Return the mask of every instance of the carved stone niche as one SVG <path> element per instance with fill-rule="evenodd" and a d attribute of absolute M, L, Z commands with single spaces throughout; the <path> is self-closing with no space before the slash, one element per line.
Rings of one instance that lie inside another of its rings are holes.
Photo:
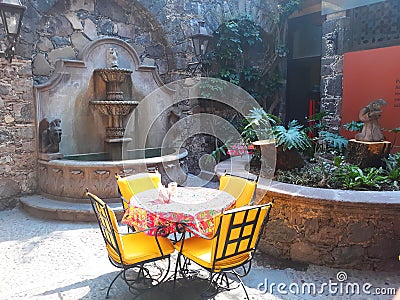
<path fill-rule="evenodd" d="M 61 141 L 62 133 L 61 124 L 61 120 L 57 118 L 49 122 L 47 118 L 44 118 L 39 124 L 39 158 L 45 160 L 59 159 L 64 156 L 59 152 L 59 144 Z"/>

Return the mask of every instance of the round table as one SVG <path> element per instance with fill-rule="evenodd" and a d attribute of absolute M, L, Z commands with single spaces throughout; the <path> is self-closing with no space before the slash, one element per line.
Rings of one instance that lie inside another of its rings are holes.
<path fill-rule="evenodd" d="M 208 235 L 213 234 L 214 226 L 214 217 L 223 211 L 234 207 L 236 199 L 231 195 L 223 191 L 219 190 L 201 187 L 178 187 L 175 196 L 171 197 L 169 200 L 163 196 L 160 189 L 152 189 L 144 191 L 133 196 L 130 200 L 130 206 L 125 212 L 122 223 L 132 226 L 139 230 L 143 230 L 148 234 L 154 235 L 157 231 L 156 227 L 160 225 L 164 225 L 169 234 L 177 231 L 177 224 L 184 224 L 193 229 L 193 234 Z"/>

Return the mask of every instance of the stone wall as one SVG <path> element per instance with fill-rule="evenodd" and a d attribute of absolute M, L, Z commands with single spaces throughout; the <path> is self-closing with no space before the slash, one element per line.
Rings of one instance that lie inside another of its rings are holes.
<path fill-rule="evenodd" d="M 327 20 L 323 23 L 322 32 L 322 47 L 321 70 L 321 111 L 325 111 L 327 114 L 324 119 L 329 128 L 334 132 L 338 132 L 340 128 L 342 107 L 341 108 L 343 88 L 342 90 L 343 70 L 344 49 L 345 37 L 345 29 L 348 24 L 348 19 L 345 12 L 341 12 L 327 16 Z"/>
<path fill-rule="evenodd" d="M 102 37 L 117 37 L 132 45 L 140 56 L 141 62 L 147 65 L 156 65 L 160 74 L 166 74 L 169 69 L 167 58 L 169 49 L 164 32 L 152 15 L 137 2 L 129 3 L 125 1 L 83 1 L 79 0 L 65 1 L 35 1 L 28 0 L 21 41 L 22 46 L 18 54 L 32 59 L 33 71 L 34 78 L 36 83 L 46 82 L 54 70 L 56 59 L 79 59 L 83 49 L 90 42 Z"/>
<path fill-rule="evenodd" d="M 390 271 L 399 270 L 398 251 L 400 247 L 400 205 L 397 201 L 400 192 L 368 192 L 331 190 L 311 188 L 275 182 L 265 195 L 265 190 L 258 189 L 258 195 L 263 198 L 260 202 L 267 202 L 274 198 L 275 202 L 265 232 L 260 241 L 259 249 L 264 252 L 274 257 L 313 264 L 342 268 Z"/>
<path fill-rule="evenodd" d="M 0 210 L 14 207 L 18 200 L 18 195 L 32 193 L 37 190 L 37 141 L 35 131 L 34 113 L 35 109 L 33 97 L 32 82 L 31 61 L 25 60 L 14 59 L 11 65 L 4 60 L 0 60 Z"/>
<path fill-rule="evenodd" d="M 268 31 L 271 20 L 267 18 L 268 1 L 258 0 L 247 1 L 237 0 L 227 2 L 222 0 L 200 0 L 196 1 L 182 0 L 167 1 L 163 0 L 139 0 L 135 1 L 119 0 L 82 0 L 60 1 L 52 0 L 44 1 L 28 0 L 24 2 L 27 7 L 22 30 L 21 45 L 17 50 L 17 54 L 33 60 L 33 71 L 35 83 L 42 83 L 48 80 L 54 69 L 54 64 L 57 59 L 77 59 L 87 43 L 98 38 L 109 36 L 120 38 L 130 44 L 138 53 L 143 64 L 157 66 L 158 70 L 164 81 L 169 82 L 179 77 L 177 70 L 184 70 L 193 56 L 193 50 L 189 36 L 193 34 L 199 20 L 204 19 L 210 32 L 216 29 L 223 21 L 245 15 L 252 17 L 264 30 Z"/>
<path fill-rule="evenodd" d="M 189 38 L 197 29 L 198 21 L 205 19 L 207 28 L 210 33 L 218 27 L 224 21 L 241 16 L 249 16 L 268 33 L 272 21 L 268 16 L 271 8 L 266 0 L 235 0 L 227 2 L 222 0 L 200 0 L 196 1 L 182 0 L 138 0 L 134 1 L 120 0 L 73 0 L 69 1 L 57 0 L 38 1 L 34 0 L 26 0 L 24 4 L 28 7 L 24 17 L 20 42 L 16 54 L 32 60 L 32 71 L 35 84 L 42 84 L 48 81 L 53 74 L 57 59 L 79 60 L 85 47 L 93 41 L 103 37 L 116 37 L 126 42 L 134 48 L 138 54 L 143 65 L 156 66 L 162 80 L 166 83 L 181 78 L 182 72 L 193 57 L 193 51 L 191 42 Z M 186 144 L 188 149 L 201 153 L 209 152 L 208 149 L 193 146 L 191 138 Z M 189 166 L 192 172 L 198 171 L 197 156 L 191 159 L 189 154 L 189 161 L 193 161 Z M 204 137 L 195 137 L 201 139 L 200 146 L 205 144 Z"/>

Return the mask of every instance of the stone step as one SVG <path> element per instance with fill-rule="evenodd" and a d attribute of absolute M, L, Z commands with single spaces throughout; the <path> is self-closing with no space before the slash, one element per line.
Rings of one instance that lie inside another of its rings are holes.
<path fill-rule="evenodd" d="M 85 222 L 97 222 L 91 205 L 89 199 L 87 203 L 73 203 L 50 199 L 40 195 L 32 195 L 30 196 L 25 196 L 20 198 L 20 202 L 22 209 L 34 216 L 40 218 L 68 221 Z M 116 214 L 118 220 L 122 219 L 123 211 L 121 203 L 107 203 Z"/>

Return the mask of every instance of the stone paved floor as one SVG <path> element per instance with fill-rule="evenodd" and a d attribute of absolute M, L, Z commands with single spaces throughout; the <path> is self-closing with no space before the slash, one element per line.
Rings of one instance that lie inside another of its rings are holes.
<path fill-rule="evenodd" d="M 104 299 L 108 285 L 118 270 L 109 263 L 100 233 L 96 223 L 75 223 L 37 219 L 16 208 L 12 210 L 0 212 L 0 299 Z M 371 293 L 376 288 L 400 288 L 400 273 L 381 273 L 331 269 L 317 266 L 287 266 L 271 263 L 260 253 L 256 258 L 256 264 L 245 280 L 251 299 L 392 299 L 394 296 L 382 296 L 361 294 L 352 296 L 342 295 L 331 295 L 327 290 L 321 295 L 313 296 L 305 294 L 294 295 L 286 289 L 287 295 L 277 292 L 277 287 L 265 293 L 265 287 L 258 285 L 267 281 L 267 285 L 283 283 L 288 286 L 292 283 L 292 289 L 305 283 L 312 283 L 319 287 L 330 280 L 335 283 L 339 283 L 336 278 L 338 271 L 346 272 L 348 277 L 347 282 L 356 283 L 360 286 L 366 283 L 372 284 Z M 204 286 L 204 281 L 198 280 L 193 281 L 179 280 L 174 291 L 171 281 L 137 297 L 129 293 L 125 285 L 121 280 L 117 280 L 111 291 L 111 299 L 155 299 L 159 300 L 168 299 L 201 299 L 199 295 L 201 290 Z M 215 299 L 244 299 L 244 293 L 240 288 L 232 291 L 218 294 Z"/>

